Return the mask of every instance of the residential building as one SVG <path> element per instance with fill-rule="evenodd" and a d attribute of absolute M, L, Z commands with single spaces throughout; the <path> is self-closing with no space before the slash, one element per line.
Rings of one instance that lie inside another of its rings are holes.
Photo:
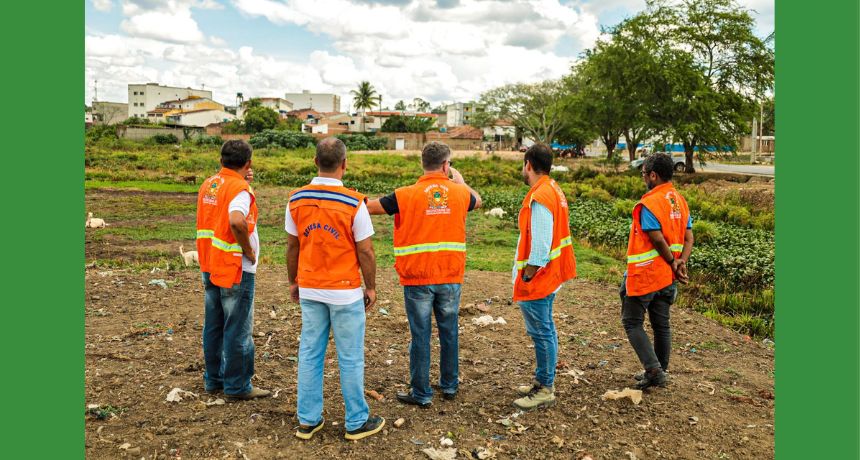
<path fill-rule="evenodd" d="M 201 109 L 177 112 L 164 117 L 167 123 L 184 126 L 195 127 L 205 127 L 211 124 L 235 120 L 236 116 L 222 109 L 216 109 L 205 108 Z"/>
<path fill-rule="evenodd" d="M 164 102 L 182 100 L 194 96 L 205 98 L 212 99 L 212 92 L 208 90 L 201 90 L 189 88 L 182 88 L 166 86 L 155 83 L 147 83 L 143 84 L 128 84 L 128 107 L 127 118 L 134 117 L 143 118 L 147 118 L 147 112 L 155 109 Z"/>
<path fill-rule="evenodd" d="M 281 119 L 286 119 L 288 115 L 287 114 L 293 110 L 294 106 L 291 102 L 283 98 L 271 97 L 263 97 L 261 98 L 252 98 L 260 101 L 261 106 L 269 108 L 278 113 Z M 238 118 L 243 119 L 245 111 L 249 102 L 250 101 L 244 101 L 236 112 Z"/>
<path fill-rule="evenodd" d="M 126 103 L 99 101 L 93 101 L 92 106 L 93 122 L 97 124 L 118 124 L 128 118 L 128 104 Z"/>
<path fill-rule="evenodd" d="M 152 122 L 157 123 L 162 123 L 166 122 L 168 117 L 186 112 L 205 110 L 213 110 L 226 111 L 224 105 L 214 101 L 209 98 L 193 96 L 183 99 L 167 101 L 161 103 L 153 110 L 147 111 L 146 118 Z"/>
<path fill-rule="evenodd" d="M 448 127 L 454 127 L 458 126 L 469 125 L 471 120 L 475 113 L 483 111 L 483 107 L 475 102 L 469 102 L 465 103 L 454 103 L 447 106 L 447 118 L 446 123 Z"/>
<path fill-rule="evenodd" d="M 350 122 L 352 117 L 348 114 L 335 112 L 328 112 L 330 113 L 321 114 L 321 118 L 308 118 L 303 124 L 302 131 L 310 133 L 331 134 L 329 135 L 344 133 L 349 131 Z"/>
<path fill-rule="evenodd" d="M 320 112 L 340 112 L 340 97 L 334 94 L 328 93 L 311 93 L 307 90 L 304 90 L 300 93 L 286 93 L 284 97 L 287 101 L 291 102 L 293 107 L 297 109 L 311 109 Z"/>
<path fill-rule="evenodd" d="M 364 121 L 363 125 L 361 115 L 351 117 L 349 124 L 349 132 L 361 132 L 363 126 L 364 132 L 373 132 L 380 131 L 383 125 L 387 119 L 395 115 L 423 117 L 437 119 L 438 115 L 430 113 L 421 113 L 394 111 L 374 111 L 370 112 L 365 112 Z"/>

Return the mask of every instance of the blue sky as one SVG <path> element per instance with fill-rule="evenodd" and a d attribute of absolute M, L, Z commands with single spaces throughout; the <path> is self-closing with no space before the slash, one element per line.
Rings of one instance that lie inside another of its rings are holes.
<path fill-rule="evenodd" d="M 304 89 L 341 94 L 345 111 L 349 102 L 348 92 L 361 80 L 370 80 L 383 95 L 384 106 L 419 96 L 435 103 L 475 99 L 482 91 L 507 83 L 556 78 L 567 72 L 575 58 L 598 38 L 601 25 L 611 25 L 645 7 L 644 0 L 533 0 L 521 1 L 473 0 L 86 0 L 86 102 L 92 101 L 94 83 L 97 79 L 100 100 L 127 101 L 127 84 L 154 81 L 169 85 L 201 87 L 213 90 L 215 99 L 230 104 L 238 91 L 248 96 L 279 96 Z M 757 30 L 763 36 L 773 30 L 773 0 L 744 0 L 743 5 L 756 10 Z"/>

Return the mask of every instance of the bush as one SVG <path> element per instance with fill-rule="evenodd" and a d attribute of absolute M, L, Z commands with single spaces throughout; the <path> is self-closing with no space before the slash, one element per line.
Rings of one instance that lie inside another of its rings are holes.
<path fill-rule="evenodd" d="M 193 143 L 198 146 L 205 145 L 210 145 L 221 146 L 225 141 L 219 136 L 202 135 L 193 139 Z"/>
<path fill-rule="evenodd" d="M 339 134 L 334 136 L 344 142 L 348 150 L 381 150 L 386 148 L 388 139 L 384 137 L 369 136 L 361 134 Z"/>
<path fill-rule="evenodd" d="M 295 149 L 315 146 L 316 142 L 315 138 L 311 134 L 303 133 L 268 129 L 256 134 L 251 137 L 249 143 L 255 148 L 279 147 L 289 149 Z"/>
<path fill-rule="evenodd" d="M 611 195 L 607 191 L 603 189 L 598 187 L 599 188 L 594 188 L 583 195 L 586 198 L 600 201 L 610 203 L 613 199 Z"/>
<path fill-rule="evenodd" d="M 727 217 L 729 221 L 738 225 L 745 226 L 749 226 L 751 217 L 749 210 L 743 207 L 731 206 L 728 213 Z"/>
<path fill-rule="evenodd" d="M 612 211 L 613 215 L 620 217 L 631 217 L 633 209 L 637 202 L 638 201 L 626 199 L 621 200 L 617 200 L 613 205 L 613 209 Z"/>
<path fill-rule="evenodd" d="M 695 242 L 705 244 L 713 241 L 720 235 L 715 225 L 710 222 L 702 220 L 698 220 L 693 222 L 693 231 Z"/>
<path fill-rule="evenodd" d="M 162 145 L 178 144 L 179 141 L 176 135 L 170 133 L 168 134 L 157 134 L 151 137 L 151 139 L 155 144 Z"/>
<path fill-rule="evenodd" d="M 111 125 L 94 125 L 87 130 L 85 136 L 86 143 L 89 144 L 109 139 L 117 139 L 116 127 Z"/>

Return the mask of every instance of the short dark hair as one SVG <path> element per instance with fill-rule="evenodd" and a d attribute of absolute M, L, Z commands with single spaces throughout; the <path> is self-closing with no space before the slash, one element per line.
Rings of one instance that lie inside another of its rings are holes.
<path fill-rule="evenodd" d="M 340 139 L 333 137 L 328 137 L 318 142 L 316 149 L 316 157 L 319 168 L 321 172 L 334 172 L 342 163 L 346 157 L 346 146 Z"/>
<path fill-rule="evenodd" d="M 223 166 L 227 168 L 236 170 L 241 168 L 252 158 L 252 147 L 246 142 L 242 140 L 228 140 L 221 146 L 221 161 Z"/>
<path fill-rule="evenodd" d="M 438 169 L 450 158 L 451 154 L 450 148 L 444 143 L 434 141 L 425 145 L 422 150 L 422 165 L 425 170 L 434 170 Z"/>
<path fill-rule="evenodd" d="M 671 181 L 673 174 L 674 163 L 670 155 L 663 153 L 654 153 L 645 159 L 642 165 L 642 170 L 644 174 L 648 174 L 653 171 L 664 181 Z"/>
<path fill-rule="evenodd" d="M 553 155 L 551 149 L 547 146 L 543 144 L 534 144 L 525 151 L 524 162 L 528 162 L 532 164 L 532 168 L 536 173 L 543 174 L 549 174 L 552 165 Z"/>

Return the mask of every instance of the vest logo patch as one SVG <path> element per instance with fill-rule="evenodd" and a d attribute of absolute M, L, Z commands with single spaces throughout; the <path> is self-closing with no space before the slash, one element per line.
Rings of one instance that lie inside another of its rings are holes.
<path fill-rule="evenodd" d="M 428 208 L 425 213 L 428 215 L 451 214 L 451 210 L 448 206 L 448 189 L 446 186 L 439 184 L 432 184 L 424 189 L 428 202 Z"/>
<path fill-rule="evenodd" d="M 213 205 L 217 205 L 217 196 L 218 188 L 223 182 L 223 178 L 216 176 L 212 180 L 209 186 L 204 193 L 203 200 L 205 204 Z"/>
<path fill-rule="evenodd" d="M 680 206 L 674 192 L 668 192 L 665 197 L 669 202 L 671 209 L 670 218 L 675 219 L 680 219 L 682 216 Z"/>

